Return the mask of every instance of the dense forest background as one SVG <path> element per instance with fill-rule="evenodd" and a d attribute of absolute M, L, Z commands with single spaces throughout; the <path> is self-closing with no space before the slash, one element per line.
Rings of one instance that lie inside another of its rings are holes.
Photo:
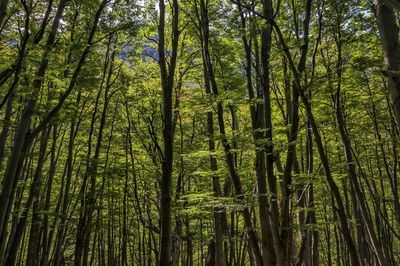
<path fill-rule="evenodd" d="M 0 265 L 255 265 L 259 266 L 314 265 L 400 265 L 399 135 L 400 123 L 400 57 L 398 0 L 168 0 L 0 0 Z"/>

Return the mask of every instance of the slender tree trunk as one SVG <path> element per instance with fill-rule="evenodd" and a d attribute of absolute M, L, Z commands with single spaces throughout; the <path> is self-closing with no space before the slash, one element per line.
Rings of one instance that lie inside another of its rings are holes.
<path fill-rule="evenodd" d="M 158 36 L 159 40 L 158 44 L 159 62 L 161 77 L 161 83 L 163 99 L 162 115 L 163 123 L 163 127 L 162 132 L 164 144 L 162 158 L 162 173 L 160 187 L 161 192 L 160 197 L 160 236 L 158 266 L 169 266 L 171 263 L 171 249 L 172 205 L 172 188 L 173 144 L 174 140 L 173 123 L 173 105 L 172 101 L 174 82 L 177 55 L 179 32 L 178 24 L 179 6 L 177 0 L 172 0 L 172 51 L 168 69 L 166 60 L 165 27 L 165 5 L 164 0 L 159 0 L 159 14 Z"/>
<path fill-rule="evenodd" d="M 50 164 L 49 175 L 47 183 L 46 196 L 43 209 L 46 214 L 44 215 L 43 228 L 42 251 L 42 256 L 40 266 L 47 266 L 48 263 L 51 244 L 51 240 L 49 240 L 49 214 L 51 202 L 52 187 L 56 169 L 56 159 L 57 161 L 56 152 L 57 138 L 58 130 L 58 126 L 53 124 L 53 131 L 51 151 L 50 158 Z"/>
<path fill-rule="evenodd" d="M 398 33 L 399 29 L 393 8 L 386 1 L 374 0 L 375 16 L 376 14 L 378 28 L 379 30 L 384 53 L 384 59 L 387 69 L 386 73 L 388 77 L 388 87 L 389 93 L 392 99 L 394 110 L 398 126 L 400 123 L 400 78 L 399 74 L 400 68 L 400 46 Z"/>

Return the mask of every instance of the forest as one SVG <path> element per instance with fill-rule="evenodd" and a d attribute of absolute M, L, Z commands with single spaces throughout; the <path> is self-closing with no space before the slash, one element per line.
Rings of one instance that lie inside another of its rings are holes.
<path fill-rule="evenodd" d="M 384 266 L 400 266 L 400 35 L 400 0 L 0 0 L 0 265 L 57 266 L 63 265 L 224 266 L 315 266 L 319 265 Z"/>

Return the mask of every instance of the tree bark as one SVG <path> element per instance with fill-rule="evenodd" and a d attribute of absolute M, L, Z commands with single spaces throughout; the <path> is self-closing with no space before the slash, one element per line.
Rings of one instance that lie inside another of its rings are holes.
<path fill-rule="evenodd" d="M 384 59 L 386 68 L 390 71 L 400 71 L 400 46 L 398 33 L 399 29 L 393 8 L 384 1 L 374 0 L 375 16 L 376 14 L 378 28 L 379 30 L 384 53 Z M 397 122 L 398 125 L 400 125 L 400 78 L 389 74 L 387 78 L 388 82 L 388 88 L 392 101 Z"/>
<path fill-rule="evenodd" d="M 172 0 L 172 51 L 168 69 L 166 60 L 165 27 L 165 5 L 164 0 L 159 0 L 159 15 L 158 36 L 159 40 L 158 45 L 159 62 L 161 77 L 162 97 L 163 101 L 162 110 L 163 127 L 162 132 L 164 144 L 162 158 L 162 173 L 160 185 L 160 236 L 158 266 L 169 266 L 171 263 L 171 249 L 172 245 L 171 241 L 172 213 L 172 177 L 174 132 L 173 127 L 173 105 L 172 101 L 176 63 L 177 59 L 179 32 L 178 24 L 179 12 L 178 0 Z"/>

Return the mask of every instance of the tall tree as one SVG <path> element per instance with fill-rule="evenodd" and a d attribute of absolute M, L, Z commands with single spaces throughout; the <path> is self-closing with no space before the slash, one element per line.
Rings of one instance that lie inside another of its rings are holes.
<path fill-rule="evenodd" d="M 169 60 L 166 54 L 168 48 L 166 45 L 165 27 L 166 21 L 166 9 L 164 0 L 159 0 L 159 7 L 158 42 L 158 48 L 160 72 L 162 92 L 163 97 L 162 106 L 162 112 L 163 128 L 162 133 L 164 144 L 162 158 L 162 174 L 160 182 L 160 246 L 160 254 L 158 260 L 158 265 L 170 265 L 171 261 L 171 248 L 172 198 L 173 146 L 174 140 L 173 117 L 173 95 L 175 72 L 178 52 L 179 34 L 179 5 L 177 0 L 172 1 L 172 13 L 171 52 Z"/>

